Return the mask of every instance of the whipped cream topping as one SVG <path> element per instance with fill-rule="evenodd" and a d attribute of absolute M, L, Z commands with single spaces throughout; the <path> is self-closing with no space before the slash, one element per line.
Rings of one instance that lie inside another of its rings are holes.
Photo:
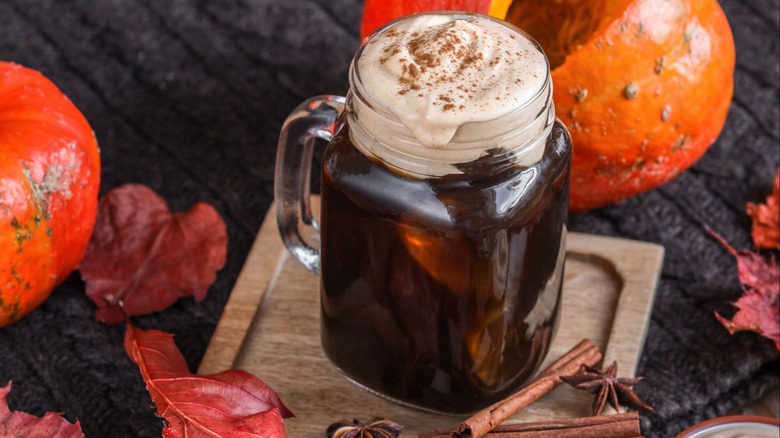
<path fill-rule="evenodd" d="M 543 53 L 530 38 L 503 23 L 480 14 L 422 14 L 403 20 L 373 36 L 362 48 L 353 64 L 353 75 L 358 83 L 357 89 L 367 102 L 357 99 L 353 105 L 362 126 L 372 138 L 382 143 L 391 143 L 409 155 L 432 159 L 443 156 L 435 150 L 461 151 L 447 154 L 450 162 L 465 162 L 474 160 L 490 148 L 521 144 L 527 140 L 524 136 L 538 137 L 539 126 L 548 133 L 554 118 L 550 97 L 549 65 Z M 531 162 L 535 162 L 541 155 L 540 151 L 533 151 Z M 546 106 L 551 110 L 540 117 Z M 431 151 L 419 151 L 420 146 Z"/>

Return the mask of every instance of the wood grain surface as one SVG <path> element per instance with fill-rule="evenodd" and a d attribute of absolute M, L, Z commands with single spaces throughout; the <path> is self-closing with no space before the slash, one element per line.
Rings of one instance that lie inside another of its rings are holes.
<path fill-rule="evenodd" d="M 460 419 L 405 407 L 381 398 L 353 384 L 330 363 L 321 350 L 319 335 L 319 279 L 290 256 L 280 239 L 273 206 L 269 211 L 229 300 L 199 369 L 199 374 L 208 374 L 231 368 L 239 368 L 252 372 L 274 388 L 297 417 L 284 422 L 290 437 L 322 437 L 328 425 L 342 418 L 365 420 L 373 416 L 383 416 L 406 426 L 403 436 L 412 436 L 421 431 L 455 426 Z M 604 352 L 606 363 L 617 360 L 620 376 L 633 376 L 643 346 L 647 325 L 663 257 L 663 248 L 654 244 L 574 233 L 568 234 L 561 324 L 545 363 L 562 354 L 585 337 L 591 338 Z M 591 395 L 566 387 L 560 387 L 507 421 L 526 421 L 589 415 Z"/>

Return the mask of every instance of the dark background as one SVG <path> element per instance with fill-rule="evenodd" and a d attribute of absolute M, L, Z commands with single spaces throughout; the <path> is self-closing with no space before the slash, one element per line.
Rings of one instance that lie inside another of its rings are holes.
<path fill-rule="evenodd" d="M 196 369 L 272 197 L 272 179 L 277 136 L 283 119 L 298 102 L 316 94 L 344 94 L 348 63 L 357 46 L 362 3 L 358 0 L 1 0 L 0 5 L 0 57 L 42 71 L 71 98 L 91 122 L 101 146 L 103 169 L 102 193 L 126 182 L 146 183 L 166 199 L 173 210 L 182 210 L 201 200 L 213 204 L 227 222 L 230 241 L 228 262 L 202 304 L 185 298 L 163 313 L 135 319 L 138 326 L 172 332 L 192 370 Z M 749 219 L 744 212 L 745 201 L 763 201 L 779 163 L 780 120 L 780 14 L 777 0 L 723 0 L 722 5 L 732 25 L 737 48 L 734 101 L 722 135 L 705 156 L 687 172 L 665 186 L 617 205 L 571 217 L 572 230 L 650 241 L 666 246 L 664 270 L 638 374 L 646 377 L 636 390 L 657 409 L 642 421 L 646 434 L 667 437 L 702 419 L 722 415 L 753 400 L 778 383 L 780 364 L 772 343 L 752 334 L 729 335 L 713 317 L 714 310 L 729 313 L 728 303 L 741 294 L 733 258 L 702 230 L 708 223 L 737 248 L 751 248 Z M 159 437 L 162 421 L 154 416 L 142 378 L 121 347 L 125 326 L 99 324 L 77 273 L 73 275 L 37 310 L 19 322 L 0 331 L 0 386 L 13 379 L 10 408 L 40 415 L 47 411 L 59 411 L 72 421 L 78 418 L 87 437 Z"/>

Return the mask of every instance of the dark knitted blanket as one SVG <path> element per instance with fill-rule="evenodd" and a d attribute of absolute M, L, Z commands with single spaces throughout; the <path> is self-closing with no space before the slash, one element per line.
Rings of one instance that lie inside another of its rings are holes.
<path fill-rule="evenodd" d="M 302 99 L 319 94 L 343 94 L 347 89 L 347 66 L 357 45 L 362 3 L 358 0 L 6 0 L 0 2 L 0 57 L 42 71 L 66 92 L 91 122 L 102 149 L 102 193 L 129 181 L 146 184 L 162 195 L 174 210 L 182 210 L 201 200 L 213 204 L 226 221 L 230 239 L 228 261 L 204 302 L 183 299 L 163 313 L 134 319 L 138 326 L 172 332 L 191 369 L 196 370 L 270 202 L 276 143 L 282 120 Z M 655 242 L 666 247 L 664 269 L 638 374 L 646 376 L 637 390 L 656 410 L 642 419 L 646 435 L 665 438 L 704 418 L 722 415 L 760 397 L 779 382 L 780 362 L 772 343 L 751 333 L 731 335 L 712 317 L 715 311 L 730 313 L 729 303 L 741 295 L 733 258 L 703 230 L 704 223 L 713 227 L 736 248 L 751 248 L 745 201 L 763 202 L 780 161 L 780 16 L 778 0 L 722 0 L 722 4 L 730 20 L 737 45 L 736 91 L 726 126 L 717 142 L 695 166 L 670 184 L 620 204 L 570 218 L 572 230 Z M 124 326 L 99 324 L 78 274 L 72 275 L 41 308 L 0 332 L 0 386 L 12 379 L 11 408 L 39 415 L 47 411 L 63 412 L 70 421 L 79 420 L 87 437 L 152 437 L 161 435 L 162 421 L 155 417 L 141 375 L 122 349 Z"/>

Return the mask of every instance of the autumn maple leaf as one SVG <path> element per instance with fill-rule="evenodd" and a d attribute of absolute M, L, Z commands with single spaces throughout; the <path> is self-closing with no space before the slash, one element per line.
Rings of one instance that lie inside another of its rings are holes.
<path fill-rule="evenodd" d="M 780 268 L 773 255 L 767 259 L 755 252 L 744 250 L 737 251 L 732 247 L 719 235 L 710 230 L 710 234 L 715 238 L 736 258 L 738 276 L 744 288 L 744 294 L 733 304 L 738 310 L 729 321 L 716 312 L 715 317 L 733 334 L 738 331 L 754 331 L 769 339 L 773 340 L 776 348 L 780 351 Z"/>
<path fill-rule="evenodd" d="M 168 438 L 228 437 L 233 438 L 286 438 L 282 419 L 293 416 L 273 390 L 258 378 L 249 373 L 239 370 L 229 370 L 210 375 L 196 375 L 189 372 L 185 359 L 176 346 L 171 334 L 157 330 L 140 330 L 128 322 L 124 345 L 127 353 L 138 366 L 151 396 L 156 405 L 158 414 L 167 422 L 162 435 Z"/>
<path fill-rule="evenodd" d="M 78 422 L 74 424 L 69 422 L 57 413 L 48 412 L 42 417 L 37 417 L 23 412 L 15 411 L 10 411 L 6 399 L 11 389 L 11 381 L 4 387 L 0 388 L 0 437 L 6 437 L 13 438 L 17 437 L 32 438 L 83 438 L 84 435 Z"/>
<path fill-rule="evenodd" d="M 752 220 L 752 238 L 757 248 L 764 249 L 776 249 L 780 250 L 780 168 L 775 176 L 772 193 L 767 198 L 765 204 L 747 203 L 746 208 L 748 214 Z"/>
<path fill-rule="evenodd" d="M 138 184 L 127 184 L 111 191 L 100 200 L 95 228 L 85 255 L 79 266 L 80 273 L 86 284 L 87 295 L 97 304 L 96 318 L 109 323 L 119 322 L 132 315 L 140 315 L 163 310 L 173 304 L 181 296 L 193 296 L 197 302 L 204 298 L 217 273 L 225 265 L 228 239 L 225 224 L 213 207 L 204 203 L 195 204 L 188 212 L 171 213 L 165 201 L 148 187 Z"/>

